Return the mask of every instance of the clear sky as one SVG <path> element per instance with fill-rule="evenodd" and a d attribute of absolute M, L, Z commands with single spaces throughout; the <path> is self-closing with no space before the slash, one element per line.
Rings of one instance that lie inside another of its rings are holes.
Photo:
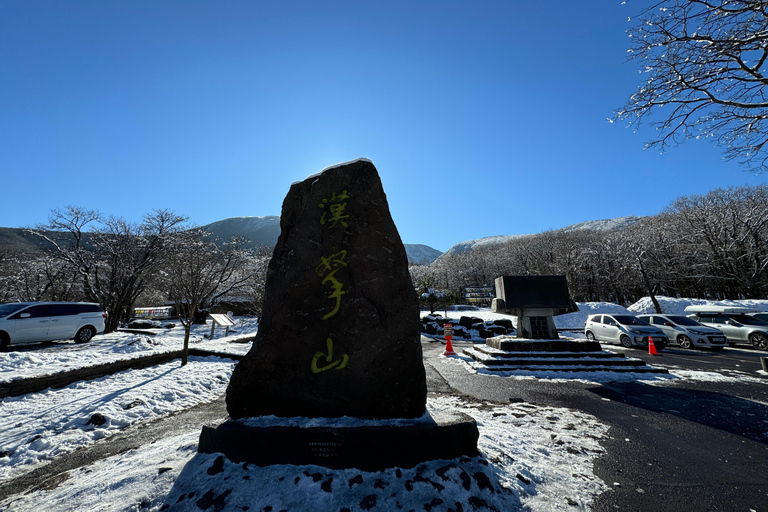
<path fill-rule="evenodd" d="M 644 2 L 612 0 L 474 1 L 200 1 L 4 0 L 0 2 L 0 177 L 2 181 L 1 227 L 22 227 L 45 223 L 52 208 L 76 205 L 136 222 L 153 209 L 171 209 L 199 226 L 229 217 L 278 215 L 290 184 L 337 163 L 363 156 L 372 159 L 380 174 L 403 242 L 425 244 L 444 251 L 457 242 L 488 236 L 539 232 L 589 220 L 657 213 L 676 198 L 722 187 L 763 183 L 767 176 L 746 173 L 736 162 L 723 162 L 719 149 L 704 141 L 691 141 L 662 155 L 642 147 L 653 132 L 607 121 L 641 82 L 637 63 L 626 62 L 628 18 L 638 13 Z"/>

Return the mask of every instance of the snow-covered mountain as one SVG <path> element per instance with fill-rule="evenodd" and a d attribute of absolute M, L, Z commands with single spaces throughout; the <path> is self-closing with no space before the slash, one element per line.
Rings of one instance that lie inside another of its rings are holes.
<path fill-rule="evenodd" d="M 505 235 L 486 237 L 479 239 L 475 239 L 461 242 L 450 247 L 444 254 L 448 255 L 461 253 L 469 251 L 506 243 L 513 239 L 529 236 L 524 234 L 520 234 L 518 235 Z"/>
<path fill-rule="evenodd" d="M 421 244 L 404 244 L 409 261 L 422 264 L 429 264 L 438 258 L 442 253 L 442 252 L 429 246 Z"/>
<path fill-rule="evenodd" d="M 559 231 L 572 231 L 581 230 L 604 231 L 609 231 L 622 230 L 627 228 L 636 222 L 644 218 L 641 216 L 626 216 L 617 218 L 588 221 L 583 222 L 567 226 L 558 230 Z"/>
<path fill-rule="evenodd" d="M 625 229 L 643 218 L 639 216 L 627 216 L 618 218 L 587 221 L 567 226 L 554 231 L 574 231 L 578 230 L 609 231 Z M 457 254 L 472 250 L 485 248 L 506 243 L 513 239 L 529 236 L 528 234 L 519 234 L 517 235 L 505 235 L 485 237 L 480 239 L 469 240 L 455 244 L 446 251 L 445 255 Z"/>

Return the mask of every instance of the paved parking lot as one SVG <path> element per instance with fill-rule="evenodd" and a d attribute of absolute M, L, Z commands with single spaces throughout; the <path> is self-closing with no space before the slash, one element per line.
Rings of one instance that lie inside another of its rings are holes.
<path fill-rule="evenodd" d="M 600 382 L 558 381 L 473 374 L 460 364 L 442 357 L 442 343 L 422 338 L 430 385 L 484 399 L 498 401 L 525 401 L 537 404 L 569 407 L 589 413 L 610 425 L 609 437 L 602 442 L 607 452 L 595 462 L 595 471 L 612 489 L 595 499 L 594 511 L 672 511 L 691 510 L 764 511 L 768 502 L 768 376 L 759 374 L 761 352 L 748 349 L 729 348 L 717 353 L 670 348 L 658 356 L 651 356 L 641 351 L 605 346 L 655 364 L 672 367 L 691 373 L 691 378 L 676 378 L 661 382 Z M 459 342 L 453 345 L 458 351 L 469 343 Z"/>

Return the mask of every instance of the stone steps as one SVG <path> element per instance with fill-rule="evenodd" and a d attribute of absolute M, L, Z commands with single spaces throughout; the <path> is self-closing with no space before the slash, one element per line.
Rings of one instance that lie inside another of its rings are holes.
<path fill-rule="evenodd" d="M 668 373 L 667 370 L 650 366 L 640 359 L 628 358 L 621 354 L 606 351 L 594 352 L 564 352 L 560 351 L 546 352 L 505 352 L 482 346 L 464 349 L 463 353 L 471 357 L 491 371 L 498 372 L 522 370 L 535 371 L 582 372 L 594 372 L 603 371 L 627 373 Z"/>
<path fill-rule="evenodd" d="M 613 352 L 602 350 L 594 352 L 553 351 L 533 351 L 529 352 L 513 351 L 499 351 L 485 345 L 475 345 L 473 349 L 486 355 L 504 359 L 511 359 L 522 358 L 526 359 L 535 358 L 555 358 L 562 357 L 574 359 L 592 359 L 625 358 L 623 354 L 618 354 Z"/>

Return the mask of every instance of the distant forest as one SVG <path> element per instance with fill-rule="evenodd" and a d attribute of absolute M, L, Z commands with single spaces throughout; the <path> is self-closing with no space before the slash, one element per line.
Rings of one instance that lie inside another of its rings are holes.
<path fill-rule="evenodd" d="M 612 231 L 549 231 L 455 254 L 445 254 L 429 265 L 411 264 L 410 269 L 414 285 L 426 302 L 463 303 L 464 288 L 493 284 L 496 277 L 507 275 L 566 275 L 573 300 L 585 302 L 604 301 L 628 305 L 643 297 L 657 295 L 714 299 L 768 299 L 768 185 L 713 190 L 707 195 L 680 197 L 656 216 L 643 218 L 626 228 Z M 109 314 L 109 331 L 130 316 L 133 307 L 172 302 L 194 303 L 196 309 L 209 309 L 226 298 L 248 302 L 250 311 L 260 313 L 266 269 L 271 252 L 268 248 L 247 249 L 237 237 L 218 247 L 203 232 L 185 227 L 186 219 L 164 210 L 150 212 L 139 225 L 72 206 L 53 211 L 49 224 L 35 231 L 41 246 L 34 252 L 0 253 L 0 302 L 39 300 L 91 301 L 100 303 Z"/>
<path fill-rule="evenodd" d="M 33 301 L 80 301 L 97 302 L 108 314 L 106 329 L 108 333 L 129 319 L 137 306 L 155 306 L 175 302 L 180 318 L 191 319 L 226 300 L 233 302 L 251 312 L 260 313 L 267 265 L 270 253 L 265 247 L 249 248 L 244 240 L 234 237 L 225 243 L 215 243 L 204 230 L 187 226 L 187 219 L 167 210 L 157 210 L 145 215 L 142 223 L 130 223 L 121 218 L 106 217 L 96 211 L 69 206 L 52 211 L 47 225 L 29 231 L 36 241 L 33 250 L 5 249 L 0 256 L 0 302 Z"/>
<path fill-rule="evenodd" d="M 586 302 L 603 301 L 628 305 L 645 296 L 690 297 L 712 299 L 768 298 L 768 185 L 716 189 L 705 195 L 681 197 L 673 202 L 658 215 L 644 218 L 624 229 L 613 231 L 550 231 L 514 239 L 505 243 L 456 254 L 445 254 L 429 265 L 411 265 L 413 282 L 422 294 L 432 290 L 450 300 L 460 300 L 465 287 L 492 285 L 495 278 L 504 275 L 566 275 L 573 300 Z"/>

